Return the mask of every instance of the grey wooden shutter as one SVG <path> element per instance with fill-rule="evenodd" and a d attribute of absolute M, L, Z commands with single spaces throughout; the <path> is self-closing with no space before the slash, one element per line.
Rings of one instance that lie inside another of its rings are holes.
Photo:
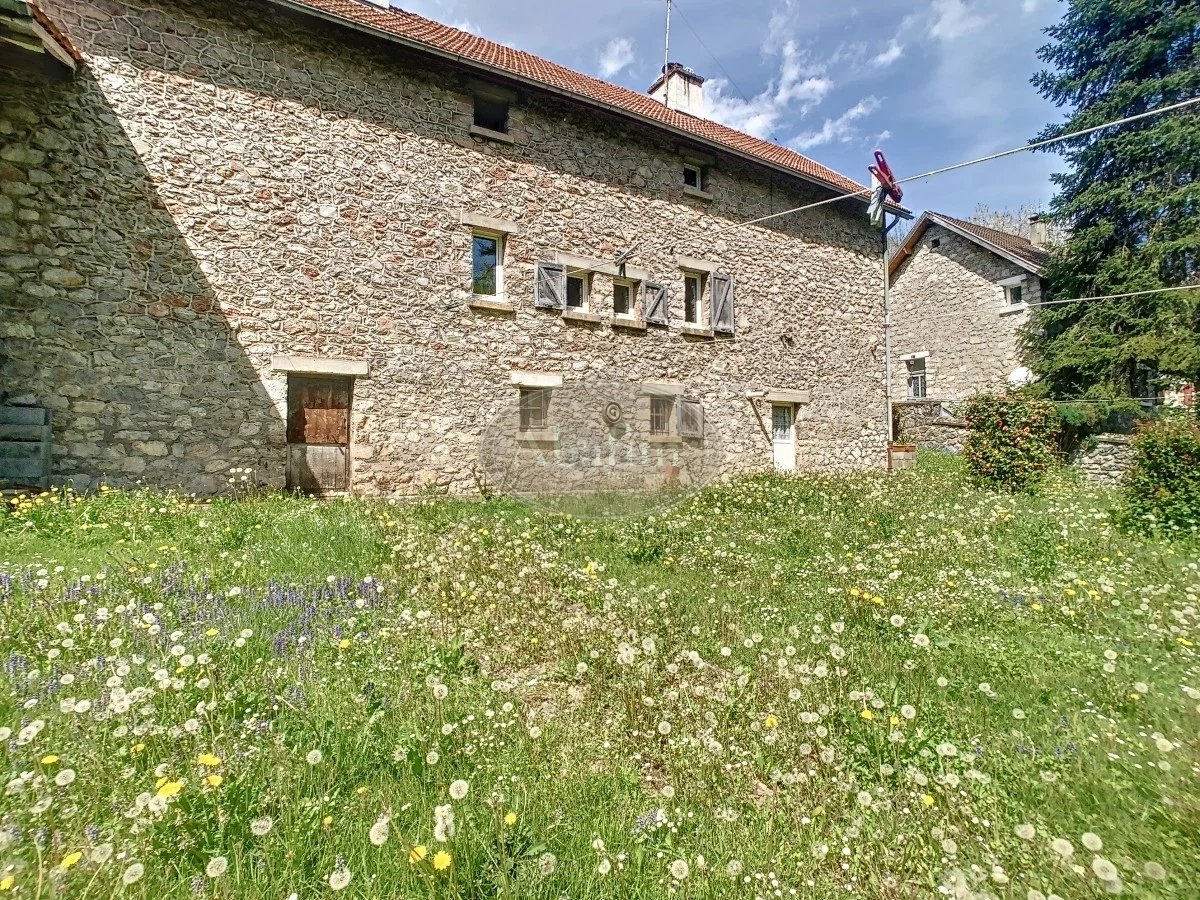
<path fill-rule="evenodd" d="M 668 293 L 666 287 L 652 282 L 647 282 L 644 287 L 644 300 L 645 320 L 650 323 L 661 324 L 668 324 Z"/>
<path fill-rule="evenodd" d="M 723 273 L 715 273 L 712 277 L 712 287 L 711 318 L 713 331 L 727 333 L 734 333 L 734 299 L 733 280 L 731 276 Z"/>
<path fill-rule="evenodd" d="M 535 306 L 543 308 L 551 308 L 560 309 L 564 307 L 566 291 L 566 281 L 565 266 L 557 263 L 538 262 L 536 268 L 535 295 Z"/>
<path fill-rule="evenodd" d="M 688 398 L 681 398 L 678 404 L 678 430 L 681 437 L 688 438 L 702 438 L 704 434 L 704 419 L 703 408 L 699 400 Z"/>

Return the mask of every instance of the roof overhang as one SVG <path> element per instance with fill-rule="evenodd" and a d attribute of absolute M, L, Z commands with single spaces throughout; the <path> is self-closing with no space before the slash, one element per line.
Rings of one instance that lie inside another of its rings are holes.
<path fill-rule="evenodd" d="M 924 212 L 910 231 L 901 247 L 893 254 L 888 263 L 889 279 L 893 277 L 900 267 L 913 252 L 916 245 L 930 226 L 936 224 L 1019 266 L 1031 274 L 1042 276 L 1044 267 L 1035 265 L 1015 254 L 979 236 L 957 226 L 934 213 Z"/>
<path fill-rule="evenodd" d="M 69 78 L 75 72 L 78 55 L 68 41 L 39 9 L 21 0 L 0 0 L 0 68 L 37 75 L 54 80 Z"/>
<path fill-rule="evenodd" d="M 303 16 L 318 19 L 398 45 L 419 54 L 433 56 L 503 81 L 515 83 L 536 91 L 563 97 L 577 103 L 637 122 L 660 132 L 668 133 L 685 141 L 786 175 L 836 193 L 845 193 L 841 187 L 743 151 L 639 114 L 635 112 L 610 105 L 578 93 L 528 77 L 499 66 L 495 66 L 378 28 L 291 0 L 267 0 L 272 4 Z M 867 206 L 870 201 L 869 188 L 861 193 L 845 197 L 846 201 Z M 911 211 L 889 202 L 886 207 L 888 212 L 906 219 L 912 219 Z"/>

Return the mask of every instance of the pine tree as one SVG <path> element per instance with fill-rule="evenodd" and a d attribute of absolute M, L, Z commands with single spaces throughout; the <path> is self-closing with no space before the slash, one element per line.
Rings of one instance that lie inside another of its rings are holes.
<path fill-rule="evenodd" d="M 1052 176 L 1058 191 L 1051 208 L 1055 219 L 1071 236 L 1048 263 L 1049 300 L 1124 293 L 1200 282 L 1200 104 L 1052 145 L 1068 162 L 1070 171 Z M 1042 95 L 1071 112 L 1066 121 L 1047 127 L 1038 139 L 1050 138 L 1200 96 L 1200 4 L 1195 0 L 1069 0 L 1062 21 L 1046 30 L 1052 41 L 1037 52 L 1048 68 L 1031 79 Z M 1041 391 L 1060 398 L 1127 398 L 1149 397 L 1170 378 L 1200 383 L 1200 291 L 1179 291 L 1126 299 L 1071 303 L 1037 309 L 1026 333 Z"/>

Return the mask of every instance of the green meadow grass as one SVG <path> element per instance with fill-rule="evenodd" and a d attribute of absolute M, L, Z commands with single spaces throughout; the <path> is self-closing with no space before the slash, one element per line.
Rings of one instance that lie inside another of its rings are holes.
<path fill-rule="evenodd" d="M 954 460 L 927 456 L 917 470 L 895 476 L 759 476 L 710 487 L 669 507 L 620 518 L 567 518 L 511 500 L 326 501 L 266 495 L 201 503 L 149 491 L 16 499 L 0 513 L 0 767 L 0 896 L 22 897 L 719 898 L 1100 897 L 1200 897 L 1200 666 L 1196 657 L 1200 547 L 1127 536 L 1110 523 L 1114 494 L 1057 480 L 1036 497 L 995 495 L 970 488 Z M 582 516 L 609 509 L 597 500 L 578 504 Z"/>

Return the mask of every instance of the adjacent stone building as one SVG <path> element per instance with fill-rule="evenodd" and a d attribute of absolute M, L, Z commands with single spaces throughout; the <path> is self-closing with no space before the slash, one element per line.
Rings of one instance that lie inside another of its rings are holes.
<path fill-rule="evenodd" d="M 1043 267 L 1048 254 L 1031 240 L 937 213 L 927 212 L 920 217 L 889 264 L 893 334 L 893 397 L 897 402 L 931 400 L 958 401 L 980 392 L 996 391 L 1026 383 L 1030 373 L 1024 368 L 1020 335 L 1031 305 L 1041 300 Z M 1035 236 L 1041 234 L 1040 223 L 1035 223 Z"/>
<path fill-rule="evenodd" d="M 79 488 L 139 482 L 208 494 L 226 489 L 229 469 L 248 469 L 258 484 L 395 496 L 428 486 L 469 493 L 490 479 L 537 490 L 575 472 L 571 486 L 597 487 L 585 473 L 621 469 L 621 487 L 677 483 L 755 468 L 882 468 L 886 427 L 878 233 L 869 227 L 862 196 L 744 227 L 741 223 L 861 188 L 803 156 L 632 92 L 408 13 L 351 0 L 44 0 L 39 12 L 79 63 L 53 78 L 35 66 L 0 68 L 0 404 L 9 409 L 42 408 L 53 414 L 51 477 Z M 658 89 L 662 99 L 696 97 L 703 81 L 683 67 L 670 67 Z"/>

